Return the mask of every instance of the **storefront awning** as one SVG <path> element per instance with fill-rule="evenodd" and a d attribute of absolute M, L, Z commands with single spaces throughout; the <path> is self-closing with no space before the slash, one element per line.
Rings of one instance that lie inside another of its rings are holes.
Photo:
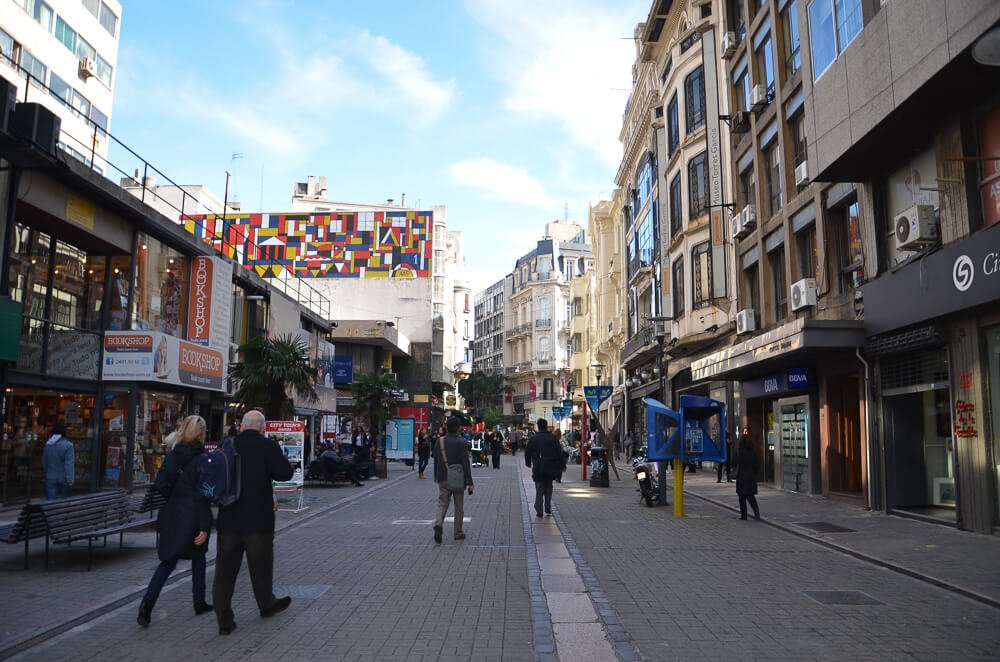
<path fill-rule="evenodd" d="M 764 373 L 772 370 L 785 359 L 797 358 L 808 350 L 818 350 L 862 347 L 865 339 L 863 323 L 859 321 L 842 320 L 810 320 L 799 318 L 762 334 L 711 354 L 692 363 L 692 382 L 709 379 L 734 378 Z"/>

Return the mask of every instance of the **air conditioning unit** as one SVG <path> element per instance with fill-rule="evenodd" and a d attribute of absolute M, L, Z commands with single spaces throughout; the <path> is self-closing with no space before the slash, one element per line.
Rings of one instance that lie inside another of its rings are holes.
<path fill-rule="evenodd" d="M 734 113 L 730 117 L 731 129 L 731 133 L 736 134 L 746 133 L 750 131 L 750 114 L 745 111 L 739 111 Z"/>
<path fill-rule="evenodd" d="M 736 213 L 731 220 L 732 236 L 737 239 L 741 239 L 749 235 L 753 228 L 747 226 L 745 221 L 746 215 L 744 209 L 743 211 Z"/>
<path fill-rule="evenodd" d="M 807 186 L 810 182 L 808 171 L 808 161 L 804 161 L 795 168 L 795 183 L 797 187 L 802 187 Z"/>
<path fill-rule="evenodd" d="M 16 104 L 12 121 L 10 132 L 20 139 L 35 145 L 46 154 L 54 156 L 61 128 L 61 119 L 43 106 L 37 103 L 24 102 Z"/>
<path fill-rule="evenodd" d="M 721 56 L 723 60 L 728 60 L 734 55 L 738 42 L 735 32 L 727 32 L 723 35 L 721 48 L 722 50 Z"/>
<path fill-rule="evenodd" d="M 791 306 L 792 311 L 796 311 L 816 304 L 816 286 L 815 279 L 811 278 L 806 278 L 798 281 L 792 284 L 790 292 Z"/>
<path fill-rule="evenodd" d="M 754 331 L 756 327 L 754 310 L 749 308 L 738 311 L 736 317 L 736 324 L 737 334 L 744 334 Z"/>
<path fill-rule="evenodd" d="M 748 233 L 757 227 L 757 214 L 756 205 L 750 204 L 745 206 L 741 213 L 743 218 L 742 223 Z"/>
<path fill-rule="evenodd" d="M 897 250 L 912 251 L 919 250 L 925 246 L 937 243 L 939 236 L 939 230 L 933 206 L 918 204 L 895 216 L 894 223 Z"/>
<path fill-rule="evenodd" d="M 750 98 L 750 110 L 756 113 L 758 113 L 764 109 L 768 104 L 768 98 L 766 85 L 758 84 L 751 87 Z"/>
<path fill-rule="evenodd" d="M 78 65 L 78 74 L 80 78 L 85 80 L 96 75 L 96 63 L 94 59 L 85 56 L 84 58 L 80 59 Z"/>

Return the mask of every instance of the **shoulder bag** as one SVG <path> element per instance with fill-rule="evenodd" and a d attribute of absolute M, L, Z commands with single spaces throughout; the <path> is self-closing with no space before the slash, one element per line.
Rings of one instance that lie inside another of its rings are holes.
<path fill-rule="evenodd" d="M 446 466 L 446 479 L 445 483 L 448 490 L 454 493 L 462 492 L 465 488 L 465 479 L 464 468 L 462 464 L 448 464 L 448 460 L 445 447 L 444 438 L 440 438 L 440 447 L 442 460 Z"/>

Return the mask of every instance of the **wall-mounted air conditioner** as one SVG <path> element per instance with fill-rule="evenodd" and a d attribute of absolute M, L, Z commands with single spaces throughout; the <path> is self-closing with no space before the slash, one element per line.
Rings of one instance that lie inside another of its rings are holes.
<path fill-rule="evenodd" d="M 78 74 L 80 78 L 85 80 L 96 75 L 96 63 L 94 59 L 85 56 L 84 58 L 80 59 L 78 65 Z"/>
<path fill-rule="evenodd" d="M 744 334 L 754 331 L 756 327 L 755 322 L 755 315 L 753 309 L 748 308 L 738 311 L 736 317 L 736 324 L 737 334 Z"/>
<path fill-rule="evenodd" d="M 750 98 L 750 110 L 756 113 L 761 112 L 768 104 L 768 98 L 766 85 L 758 84 L 751 87 Z"/>
<path fill-rule="evenodd" d="M 792 284 L 790 292 L 791 308 L 793 312 L 816 304 L 816 283 L 814 278 L 806 278 L 798 281 Z"/>
<path fill-rule="evenodd" d="M 722 59 L 727 60 L 731 58 L 734 55 L 738 42 L 735 32 L 725 32 L 722 38 L 721 51 L 722 51 L 721 55 Z"/>
<path fill-rule="evenodd" d="M 751 204 L 745 206 L 741 213 L 743 218 L 742 223 L 748 233 L 757 227 L 757 210 L 755 205 Z"/>
<path fill-rule="evenodd" d="M 897 250 L 912 251 L 919 250 L 926 246 L 937 243 L 939 236 L 939 230 L 933 206 L 918 204 L 895 216 L 894 223 L 896 244 Z"/>
<path fill-rule="evenodd" d="M 808 161 L 804 161 L 795 168 L 795 183 L 797 187 L 803 187 L 809 184 L 810 182 L 808 171 Z"/>
<path fill-rule="evenodd" d="M 742 239 L 749 235 L 753 228 L 746 224 L 746 208 L 743 210 L 735 214 L 731 220 L 732 236 L 737 239 Z"/>

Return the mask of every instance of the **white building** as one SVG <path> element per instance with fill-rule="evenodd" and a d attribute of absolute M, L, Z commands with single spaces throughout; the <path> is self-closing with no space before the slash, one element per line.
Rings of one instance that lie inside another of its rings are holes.
<path fill-rule="evenodd" d="M 504 280 L 500 280 L 475 295 L 474 304 L 474 318 L 475 338 L 473 346 L 473 372 L 484 372 L 489 373 L 502 372 L 504 367 L 503 355 L 504 345 L 504 317 L 505 303 Z"/>
<path fill-rule="evenodd" d="M 59 147 L 104 172 L 109 142 L 106 133 L 110 128 L 122 9 L 117 0 L 8 0 L 0 4 L 0 76 L 17 86 L 17 100 L 39 103 L 61 118 L 61 134 L 58 138 Z"/>

